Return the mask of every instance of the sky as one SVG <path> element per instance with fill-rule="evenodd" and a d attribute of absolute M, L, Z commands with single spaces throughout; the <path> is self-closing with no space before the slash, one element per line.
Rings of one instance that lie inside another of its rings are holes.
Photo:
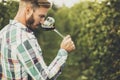
<path fill-rule="evenodd" d="M 72 7 L 75 3 L 79 2 L 81 0 L 48 0 L 54 3 L 58 6 L 60 6 L 64 5 L 68 7 Z"/>

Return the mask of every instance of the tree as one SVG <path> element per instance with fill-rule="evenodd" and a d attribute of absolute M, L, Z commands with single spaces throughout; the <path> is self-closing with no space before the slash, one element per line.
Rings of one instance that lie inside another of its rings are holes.
<path fill-rule="evenodd" d="M 4 5 L 4 3 L 0 3 L 0 29 L 4 27 L 4 26 L 8 24 L 10 19 L 13 19 L 17 11 L 18 7 L 18 2 L 14 1 L 10 1 L 6 2 Z"/>
<path fill-rule="evenodd" d="M 60 17 L 56 17 L 58 23 L 58 27 L 61 28 L 62 25 L 63 27 L 62 31 L 66 32 L 66 31 L 71 34 L 72 34 L 73 39 L 75 42 L 77 49 L 75 52 L 75 54 L 71 54 L 67 63 L 66 69 L 65 70 L 64 79 L 69 80 L 113 80 L 119 80 L 119 70 L 120 72 L 119 63 L 119 59 L 120 45 L 119 47 L 120 36 L 119 29 L 120 31 L 119 22 L 119 5 L 118 5 L 120 1 L 116 0 L 115 1 L 111 0 L 107 0 L 101 3 L 91 2 L 84 2 L 77 4 L 73 7 L 68 10 L 68 9 L 63 8 L 58 10 L 56 14 L 56 15 Z"/>

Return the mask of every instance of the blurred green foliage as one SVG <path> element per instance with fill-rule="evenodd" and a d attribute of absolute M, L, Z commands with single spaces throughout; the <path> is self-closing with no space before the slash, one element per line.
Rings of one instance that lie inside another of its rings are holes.
<path fill-rule="evenodd" d="M 58 30 L 64 35 L 70 34 L 76 46 L 76 50 L 70 53 L 64 69 L 62 75 L 56 80 L 120 80 L 120 4 L 119 6 L 120 2 L 119 0 L 106 0 L 101 3 L 95 2 L 89 2 L 89 1 L 77 3 L 73 6 L 74 7 L 68 8 L 64 6 L 60 8 L 57 8 L 54 4 L 53 8 L 49 11 L 48 16 L 50 16 L 54 17 L 56 21 L 55 25 Z M 62 38 L 52 31 L 48 31 L 46 32 L 41 30 L 37 33 L 37 37 L 44 54 L 45 62 L 49 65 L 50 63 L 56 55 L 57 51 L 58 51 L 60 43 L 62 39 Z M 8 24 L 9 19 L 13 19 L 17 11 L 18 6 L 18 2 L 10 1 L 5 4 L 1 3 L 0 4 L 0 28 L 2 28 L 7 24 Z"/>
<path fill-rule="evenodd" d="M 14 18 L 15 14 L 16 14 L 18 9 L 18 4 L 19 6 L 18 2 L 14 1 L 9 1 L 4 3 L 0 2 L 0 30 L 2 28 L 9 23 L 9 20 Z"/>

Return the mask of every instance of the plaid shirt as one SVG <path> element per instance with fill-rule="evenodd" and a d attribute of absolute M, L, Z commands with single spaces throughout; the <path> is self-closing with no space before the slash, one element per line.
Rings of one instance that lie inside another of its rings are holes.
<path fill-rule="evenodd" d="M 9 23 L 11 24 L 9 24 L 0 31 L 0 49 L 1 57 L 2 75 L 2 80 L 27 80 L 28 78 L 28 74 L 35 80 L 46 80 L 48 77 L 49 79 L 53 77 L 57 74 L 60 69 L 60 68 L 65 62 L 67 58 L 68 53 L 63 49 L 61 49 L 59 50 L 57 55 L 50 65 L 48 66 L 47 67 L 44 61 L 42 56 L 42 52 L 40 46 L 39 46 L 36 38 L 33 33 L 33 32 L 23 25 L 17 21 L 14 20 Z"/>

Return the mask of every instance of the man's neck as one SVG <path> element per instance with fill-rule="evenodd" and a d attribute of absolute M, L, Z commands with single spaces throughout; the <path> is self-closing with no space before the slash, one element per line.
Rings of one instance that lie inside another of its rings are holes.
<path fill-rule="evenodd" d="M 16 20 L 22 24 L 26 26 L 25 16 L 24 11 L 23 13 L 20 9 L 17 13 L 17 14 L 14 19 L 15 20 Z"/>

